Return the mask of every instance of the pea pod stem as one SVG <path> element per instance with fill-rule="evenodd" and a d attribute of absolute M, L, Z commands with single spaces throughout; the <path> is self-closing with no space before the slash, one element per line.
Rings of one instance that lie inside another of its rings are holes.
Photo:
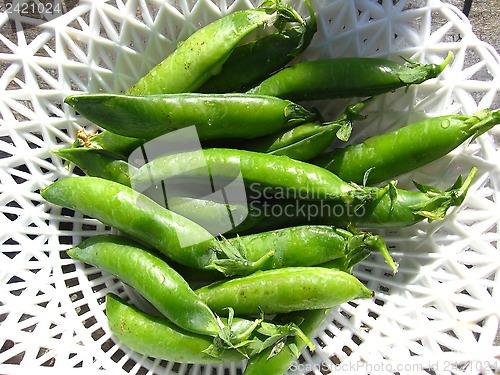
<path fill-rule="evenodd" d="M 374 58 L 344 57 L 322 60 L 318 60 L 298 63 L 281 70 L 268 78 L 255 87 L 247 91 L 249 93 L 263 95 L 270 95 L 297 101 L 358 97 L 365 97 L 383 94 L 414 84 L 419 84 L 427 80 L 437 77 L 449 63 L 454 55 L 450 52 L 445 60 L 440 64 L 421 64 L 407 60 L 410 65 L 402 65 L 386 59 Z"/>
<path fill-rule="evenodd" d="M 430 221 L 443 219 L 450 206 L 458 206 L 462 204 L 478 170 L 476 167 L 473 167 L 466 179 L 462 183 L 462 177 L 460 176 L 454 184 L 444 192 L 441 191 L 432 186 L 421 184 L 414 182 L 416 186 L 422 193 L 426 194 L 429 198 L 426 202 L 417 203 L 411 206 L 411 209 L 415 210 L 415 214 L 426 218 Z"/>
<path fill-rule="evenodd" d="M 82 127 L 76 134 L 77 138 L 71 147 L 71 149 L 82 148 L 82 149 L 101 150 L 105 151 L 117 156 L 123 160 L 127 160 L 130 154 L 135 150 L 146 142 L 146 140 L 139 138 L 126 137 L 107 131 L 87 133 Z"/>
<path fill-rule="evenodd" d="M 476 138 L 493 127 L 500 123 L 500 111 L 492 111 L 485 109 L 471 116 L 454 114 L 450 115 L 435 117 L 407 125 L 388 133 L 367 138 L 363 143 L 352 145 L 320 155 L 309 162 L 326 168 L 345 180 L 357 183 L 374 184 L 391 179 L 425 165 L 447 154 L 468 140 Z"/>
<path fill-rule="evenodd" d="M 418 191 L 413 191 L 396 188 L 395 182 L 389 184 L 383 188 L 365 188 L 373 190 L 374 200 L 363 205 L 346 205 L 339 201 L 284 200 L 278 199 L 257 200 L 250 202 L 251 212 L 261 218 L 260 220 L 253 219 L 256 224 L 240 234 L 256 233 L 262 230 L 267 230 L 298 225 L 328 225 L 343 226 L 351 224 L 358 228 L 394 228 L 410 226 L 426 219 L 430 221 L 444 219 L 450 207 L 461 205 L 477 172 L 477 168 L 473 167 L 463 183 L 461 177 L 449 188 L 443 191 L 435 187 L 416 183 Z M 273 212 L 287 212 L 287 215 L 276 216 L 271 214 Z"/>

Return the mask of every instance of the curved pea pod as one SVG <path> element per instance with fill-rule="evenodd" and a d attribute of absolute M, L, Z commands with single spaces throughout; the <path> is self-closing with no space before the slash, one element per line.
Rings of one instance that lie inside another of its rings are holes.
<path fill-rule="evenodd" d="M 285 196 L 300 196 L 316 200 L 336 198 L 346 202 L 366 202 L 374 199 L 371 192 L 366 191 L 361 187 L 345 182 L 332 173 L 322 168 L 284 156 L 270 155 L 251 151 L 219 148 L 221 149 L 205 149 L 201 152 L 186 152 L 158 157 L 141 167 L 131 177 L 134 188 L 140 191 L 145 190 L 144 186 L 149 187 L 161 182 L 174 179 L 180 175 L 198 178 L 208 178 L 215 179 L 232 178 L 236 172 L 241 174 L 242 178 L 251 190 L 266 190 L 277 191 Z M 207 165 L 209 173 L 201 168 L 193 169 L 190 165 Z"/>
<path fill-rule="evenodd" d="M 289 130 L 285 129 L 267 136 L 247 141 L 237 147 L 242 149 L 276 155 L 283 155 L 297 160 L 306 161 L 315 157 L 331 146 L 335 138 L 346 142 L 349 138 L 352 130 L 352 125 L 354 120 L 359 120 L 365 118 L 359 112 L 363 109 L 367 101 L 365 101 L 348 106 L 337 120 L 321 124 L 310 123 L 299 125 Z"/>
<path fill-rule="evenodd" d="M 207 267 L 215 258 L 215 252 L 218 242 L 212 235 L 203 228 L 189 220 L 164 208 L 145 196 L 121 184 L 96 177 L 86 177 L 71 177 L 56 181 L 41 191 L 41 196 L 47 201 L 60 206 L 72 209 L 94 218 L 154 247 L 168 257 L 180 263 L 195 267 Z"/>
<path fill-rule="evenodd" d="M 262 311 L 266 314 L 282 313 L 301 310 L 311 310 L 330 307 L 353 300 L 373 297 L 374 293 L 363 285 L 358 279 L 346 272 L 319 267 L 290 267 L 256 272 L 247 276 L 220 281 L 195 290 L 202 300 L 206 302 L 215 313 L 223 315 L 227 307 L 231 307 L 237 315 L 247 315 L 258 314 Z"/>
<path fill-rule="evenodd" d="M 109 327 L 121 344 L 143 355 L 175 362 L 200 364 L 223 363 L 243 360 L 245 356 L 235 350 L 225 350 L 218 356 L 210 355 L 204 352 L 212 345 L 212 338 L 204 335 L 197 335 L 181 329 L 166 318 L 153 316 L 144 312 L 128 304 L 120 298 L 109 293 L 106 297 L 106 311 Z"/>
<path fill-rule="evenodd" d="M 309 11 L 310 17 L 308 21 L 300 25 L 291 27 L 237 47 L 233 51 L 218 74 L 213 76 L 195 91 L 205 93 L 219 93 L 241 91 L 254 85 L 266 78 L 274 72 L 282 68 L 294 58 L 306 50 L 317 30 L 317 23 L 315 15 L 309 1 L 305 1 Z"/>
<path fill-rule="evenodd" d="M 109 131 L 126 137 L 152 139 L 173 131 L 195 125 L 200 140 L 227 138 L 252 138 L 268 134 L 283 128 L 290 127 L 316 118 L 317 114 L 289 101 L 273 97 L 242 94 L 200 94 L 184 93 L 158 95 L 138 96 L 115 94 L 77 94 L 65 98 L 65 102 L 70 105 L 86 118 Z"/>
<path fill-rule="evenodd" d="M 127 92 L 134 95 L 145 95 L 169 93 L 188 92 L 195 90 L 211 77 L 219 72 L 222 66 L 238 43 L 250 33 L 260 27 L 272 23 L 287 21 L 304 23 L 299 15 L 289 6 L 278 1 L 267 1 L 260 6 L 256 8 L 237 11 L 221 18 L 203 27 L 195 32 L 178 46 L 176 50 L 169 55 L 136 83 Z"/>
<path fill-rule="evenodd" d="M 277 96 L 286 99 L 298 101 L 372 96 L 390 92 L 414 84 L 418 84 L 438 76 L 448 64 L 453 56 L 451 52 L 442 64 L 437 65 L 433 64 L 421 64 L 407 60 L 408 65 L 397 63 L 386 59 L 361 57 L 347 57 L 303 62 L 292 65 L 274 74 L 247 92 L 253 94 Z"/>
<path fill-rule="evenodd" d="M 98 177 L 109 180 L 114 181 L 127 186 L 130 186 L 130 174 L 133 173 L 134 167 L 125 161 L 120 156 L 101 149 L 87 148 L 64 148 L 62 149 L 51 150 L 54 154 L 60 156 L 68 161 L 73 163 L 81 169 L 88 176 Z"/>
<path fill-rule="evenodd" d="M 500 123 L 500 111 L 492 111 L 485 109 L 471 116 L 463 115 L 448 115 L 431 118 L 408 125 L 388 133 L 374 136 L 367 139 L 362 143 L 349 146 L 323 154 L 309 162 L 326 168 L 345 180 L 360 183 L 372 184 L 388 180 L 427 164 L 444 156 L 471 138 L 476 138 L 496 125 Z"/>
<path fill-rule="evenodd" d="M 347 205 L 339 201 L 323 201 L 319 202 L 302 200 L 271 200 L 263 202 L 250 202 L 254 213 L 261 218 L 253 227 L 242 234 L 255 233 L 259 231 L 306 224 L 343 226 L 349 224 L 353 225 L 358 228 L 395 228 L 413 225 L 426 219 L 430 221 L 443 219 L 451 206 L 460 206 L 466 197 L 469 188 L 477 172 L 477 168 L 473 168 L 463 183 L 460 175 L 454 185 L 444 191 L 432 186 L 415 183 L 419 191 L 411 191 L 397 188 L 392 183 L 383 189 L 375 188 L 377 198 L 363 205 Z M 294 213 L 289 215 L 278 217 L 270 213 L 279 211 Z"/>
<path fill-rule="evenodd" d="M 67 254 L 73 259 L 86 263 L 112 274 L 122 281 L 135 289 L 163 315 L 180 327 L 188 331 L 211 336 L 217 336 L 221 328 L 216 317 L 207 305 L 202 302 L 182 277 L 164 261 L 150 251 L 142 247 L 135 242 L 127 238 L 114 235 L 98 235 L 85 240 L 78 245 L 68 250 Z"/>

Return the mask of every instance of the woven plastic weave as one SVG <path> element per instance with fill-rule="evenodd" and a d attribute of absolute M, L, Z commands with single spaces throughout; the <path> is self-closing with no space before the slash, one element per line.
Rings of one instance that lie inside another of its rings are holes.
<path fill-rule="evenodd" d="M 145 305 L 138 295 L 109 275 L 69 259 L 64 251 L 84 237 L 111 231 L 99 222 L 48 204 L 39 197 L 39 190 L 53 181 L 73 174 L 50 149 L 70 145 L 80 127 L 95 128 L 62 103 L 65 96 L 75 92 L 124 91 L 198 28 L 228 13 L 256 5 L 246 0 L 109 1 L 81 0 L 59 17 L 36 27 L 30 20 L 14 20 L 0 14 L 0 62 L 3 72 L 0 85 L 0 373 L 42 373 L 55 371 L 95 373 L 100 370 L 115 374 L 238 374 L 244 367 L 244 362 L 220 366 L 182 365 L 145 357 L 119 345 L 108 329 L 103 304 L 105 294 L 112 291 L 140 306 Z M 376 298 L 338 306 L 317 333 L 315 354 L 305 353 L 289 372 L 300 374 L 341 373 L 400 374 L 493 374 L 499 366 L 500 348 L 494 344 L 500 320 L 500 210 L 499 143 L 500 129 L 495 128 L 442 159 L 401 177 L 397 186 L 412 189 L 411 180 L 446 188 L 461 174 L 466 175 L 473 165 L 480 170 L 464 204 L 451 210 L 446 219 L 402 229 L 381 231 L 401 267 L 394 277 L 381 257 L 374 256 L 360 263 L 354 273 L 377 293 Z M 355 128 L 352 141 L 359 141 L 371 134 L 384 132 L 426 117 L 451 113 L 472 114 L 479 109 L 500 107 L 500 56 L 475 36 L 467 19 L 455 8 L 436 0 L 425 1 L 314 0 L 320 28 L 307 52 L 300 59 L 343 56 L 379 56 L 402 62 L 400 55 L 424 63 L 440 63 L 451 50 L 455 57 L 440 78 L 377 98 L 364 113 L 369 117 Z M 319 108 L 332 119 L 345 105 L 344 101 L 321 102 Z M 302 14 L 308 14 L 303 4 L 297 5 Z"/>

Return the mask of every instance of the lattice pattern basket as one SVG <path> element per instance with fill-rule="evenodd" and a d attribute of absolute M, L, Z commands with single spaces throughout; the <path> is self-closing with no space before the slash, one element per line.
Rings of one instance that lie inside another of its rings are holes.
<path fill-rule="evenodd" d="M 138 306 L 145 305 L 139 296 L 112 276 L 71 260 L 64 251 L 87 236 L 108 232 L 112 229 L 84 216 L 45 203 L 38 191 L 57 179 L 74 174 L 50 150 L 71 144 L 79 128 L 95 129 L 62 102 L 66 95 L 77 92 L 124 91 L 198 28 L 230 12 L 256 5 L 249 0 L 133 0 L 125 1 L 82 0 L 58 18 L 35 27 L 33 20 L 19 19 L 14 21 L 0 14 L 0 61 L 3 71 L 0 82 L 0 373 L 40 373 L 56 371 L 96 373 L 100 370 L 115 374 L 238 374 L 244 367 L 244 362 L 218 366 L 183 365 L 141 356 L 120 345 L 108 329 L 103 304 L 105 294 L 115 292 Z M 377 293 L 376 298 L 338 306 L 317 333 L 315 354 L 304 353 L 289 373 L 305 374 L 333 372 L 423 374 L 492 374 L 499 365 L 500 348 L 495 344 L 500 315 L 499 193 L 500 131 L 497 127 L 442 159 L 399 178 L 399 187 L 412 188 L 412 179 L 445 188 L 460 174 L 467 174 L 473 165 L 480 170 L 463 206 L 452 209 L 446 219 L 402 229 L 381 231 L 401 267 L 394 277 L 380 255 L 368 258 L 355 269 L 355 274 Z M 379 56 L 400 61 L 400 55 L 425 63 L 440 63 L 450 50 L 456 57 L 440 77 L 402 91 L 381 96 L 364 111 L 369 117 L 356 128 L 351 142 L 430 116 L 449 113 L 472 114 L 483 107 L 498 108 L 500 103 L 500 55 L 474 35 L 466 18 L 454 7 L 439 1 L 315 0 L 313 4 L 318 16 L 319 30 L 307 52 L 300 59 L 343 56 Z M 325 116 L 334 116 L 345 105 L 344 101 L 325 101 L 319 104 Z M 305 5 L 296 1 L 299 10 L 306 15 Z"/>

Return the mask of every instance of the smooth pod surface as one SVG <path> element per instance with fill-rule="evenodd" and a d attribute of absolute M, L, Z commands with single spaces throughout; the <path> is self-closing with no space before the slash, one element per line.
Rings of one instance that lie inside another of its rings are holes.
<path fill-rule="evenodd" d="M 70 105 L 82 115 L 96 124 L 111 132 L 125 137 L 149 140 L 186 127 L 195 126 L 198 137 L 202 140 L 229 138 L 253 138 L 261 136 L 308 121 L 316 120 L 317 114 L 289 101 L 269 96 L 241 94 L 201 94 L 184 93 L 141 96 L 114 94 L 79 94 L 66 97 L 65 102 Z"/>
<path fill-rule="evenodd" d="M 247 92 L 253 94 L 270 95 L 291 100 L 314 100 L 359 97 L 366 97 L 383 94 L 411 84 L 419 84 L 429 79 L 437 77 L 448 64 L 452 56 L 451 53 L 441 65 L 412 63 L 404 65 L 386 59 L 367 57 L 343 57 L 303 62 L 292 65 L 274 74 Z"/>
<path fill-rule="evenodd" d="M 176 325 L 188 331 L 211 336 L 216 336 L 220 329 L 216 317 L 206 304 L 201 301 L 181 275 L 155 254 L 131 240 L 124 237 L 113 235 L 102 235 L 89 238 L 66 252 L 72 258 L 94 266 L 112 274 L 122 281 L 135 289 L 161 313 Z"/>
<path fill-rule="evenodd" d="M 66 178 L 53 183 L 41 191 L 42 197 L 51 203 L 77 211 L 94 218 L 154 247 L 168 257 L 186 265 L 203 267 L 209 264 L 215 255 L 210 245 L 216 246 L 212 235 L 201 227 L 189 220 L 164 208 L 145 196 L 124 185 L 96 177 L 80 176 Z"/>
<path fill-rule="evenodd" d="M 258 314 L 262 312 L 269 314 L 332 307 L 354 299 L 367 298 L 373 297 L 373 292 L 365 287 L 358 279 L 346 272 L 319 267 L 291 267 L 264 271 L 259 271 L 247 276 L 217 282 L 194 291 L 218 314 L 226 314 L 225 309 L 230 306 L 236 314 Z"/>
<path fill-rule="evenodd" d="M 106 311 L 109 327 L 121 344 L 139 353 L 147 356 L 174 362 L 203 364 L 216 363 L 222 363 L 243 360 L 244 356 L 235 350 L 224 350 L 218 358 L 203 352 L 212 344 L 213 339 L 209 336 L 197 335 L 181 329 L 165 318 L 153 316 L 143 312 L 114 295 L 108 294 L 106 298 Z"/>
<path fill-rule="evenodd" d="M 472 137 L 476 137 L 500 123 L 500 111 L 483 110 L 471 116 L 457 114 L 434 117 L 405 126 L 388 133 L 369 137 L 364 142 L 326 153 L 317 157 L 309 162 L 328 169 L 346 181 L 373 184 L 393 178 L 432 162 L 452 151 Z"/>

